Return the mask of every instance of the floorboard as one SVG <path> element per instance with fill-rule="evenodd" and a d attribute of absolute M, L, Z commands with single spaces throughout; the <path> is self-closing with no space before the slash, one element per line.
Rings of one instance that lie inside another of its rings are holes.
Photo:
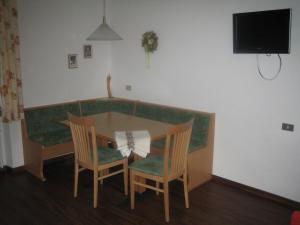
<path fill-rule="evenodd" d="M 11 175 L 0 173 L 0 225 L 7 225 L 34 225 L 73 224 L 131 225 L 157 225 L 164 224 L 163 196 L 157 196 L 151 191 L 147 191 L 143 194 L 136 194 L 136 210 L 130 210 L 130 200 L 123 195 L 122 175 L 105 180 L 104 185 L 100 186 L 99 199 L 99 206 L 96 210 L 92 208 L 92 174 L 84 171 L 79 177 L 79 193 L 77 198 L 73 198 L 73 163 L 70 159 L 53 163 L 45 166 L 46 182 L 41 182 L 27 173 L 20 173 Z M 180 182 L 172 182 L 170 188 L 170 224 L 178 225 L 290 225 L 290 217 L 293 209 L 256 196 L 246 192 L 218 182 L 212 181 L 190 192 L 190 208 L 186 210 L 184 206 L 183 189 Z"/>

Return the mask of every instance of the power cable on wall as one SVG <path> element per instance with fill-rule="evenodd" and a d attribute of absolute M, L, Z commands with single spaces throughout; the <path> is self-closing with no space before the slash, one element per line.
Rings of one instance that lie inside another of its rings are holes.
<path fill-rule="evenodd" d="M 259 54 L 256 54 L 257 67 L 259 74 L 264 80 L 268 80 L 271 81 L 277 78 L 281 70 L 282 66 L 282 60 L 279 54 L 277 54 L 279 61 L 279 67 L 276 73 L 276 74 L 271 77 L 267 77 L 263 74 L 261 70 L 261 66 L 259 60 Z M 266 54 L 266 56 L 270 57 L 272 55 L 270 54 Z"/>

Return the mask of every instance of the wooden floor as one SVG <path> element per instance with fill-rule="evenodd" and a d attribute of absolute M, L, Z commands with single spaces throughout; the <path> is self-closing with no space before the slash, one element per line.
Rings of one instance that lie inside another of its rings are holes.
<path fill-rule="evenodd" d="M 47 165 L 45 169 L 47 181 L 43 183 L 25 172 L 13 175 L 0 174 L 0 225 L 36 224 L 41 225 L 97 224 L 106 225 L 153 225 L 166 224 L 164 221 L 163 200 L 162 196 L 157 196 L 152 191 L 148 191 L 143 194 L 138 194 L 136 200 L 136 209 L 132 211 L 128 200 L 123 194 L 122 176 L 107 179 L 99 194 L 99 206 L 96 210 L 92 208 L 92 174 L 83 172 L 79 180 L 79 198 L 73 198 L 73 165 L 71 160 L 65 160 Z M 181 183 L 171 183 L 170 204 L 170 213 L 171 219 L 169 224 L 184 225 L 273 225 L 289 225 L 292 209 L 233 188 L 216 182 L 210 182 L 190 192 L 190 209 L 185 209 Z"/>

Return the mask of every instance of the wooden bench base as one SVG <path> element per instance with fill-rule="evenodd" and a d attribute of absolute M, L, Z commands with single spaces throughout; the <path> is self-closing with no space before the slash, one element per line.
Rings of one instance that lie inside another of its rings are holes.
<path fill-rule="evenodd" d="M 195 188 L 210 180 L 212 177 L 212 172 L 211 174 L 212 168 L 212 160 L 209 160 L 213 157 L 212 156 L 211 152 L 204 148 L 196 151 L 194 151 L 188 154 L 188 190 L 190 191 Z"/>
<path fill-rule="evenodd" d="M 45 147 L 41 145 L 30 140 L 27 136 L 26 126 L 24 122 L 24 121 L 21 122 L 22 128 L 23 149 L 24 155 L 24 164 L 26 170 L 33 175 L 43 181 L 47 180 L 46 179 L 43 171 L 44 161 L 50 159 L 65 155 L 74 153 L 74 149 L 72 141 L 61 144 L 56 145 L 49 147 Z"/>

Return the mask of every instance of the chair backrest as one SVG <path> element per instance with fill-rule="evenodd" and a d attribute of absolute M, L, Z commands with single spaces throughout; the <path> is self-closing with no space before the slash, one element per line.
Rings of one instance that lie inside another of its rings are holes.
<path fill-rule="evenodd" d="M 182 175 L 183 172 L 187 165 L 187 157 L 192 130 L 193 123 L 194 119 L 193 119 L 188 122 L 181 124 L 177 125 L 170 129 L 168 133 L 167 138 L 165 149 L 164 166 L 164 173 L 166 177 L 176 177 Z M 170 158 L 171 167 L 171 171 L 167 171 L 169 170 L 169 160 Z"/>
<path fill-rule="evenodd" d="M 97 149 L 95 129 L 94 121 L 92 119 L 84 117 L 79 117 L 69 114 L 68 115 L 74 145 L 75 155 L 75 160 L 83 166 L 91 169 L 98 164 Z"/>

